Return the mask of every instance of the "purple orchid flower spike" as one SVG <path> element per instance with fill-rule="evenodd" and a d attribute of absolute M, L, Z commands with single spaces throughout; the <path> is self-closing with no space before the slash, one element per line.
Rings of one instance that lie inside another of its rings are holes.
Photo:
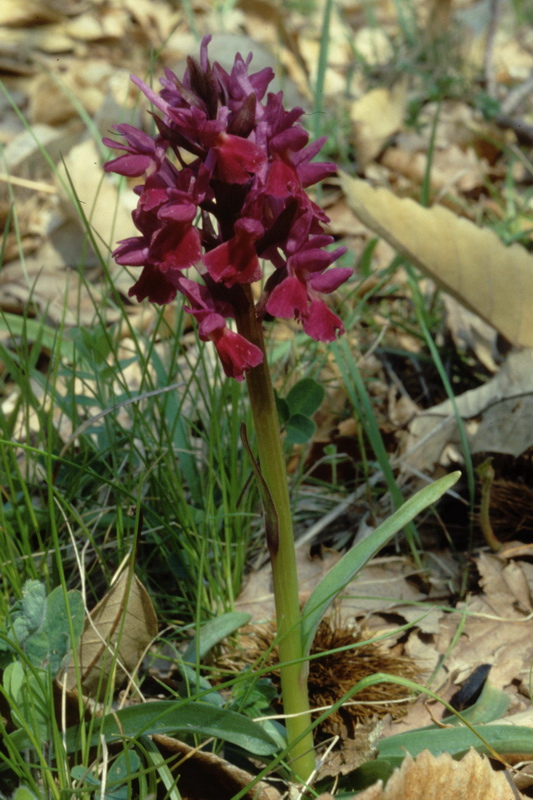
<path fill-rule="evenodd" d="M 230 74 L 208 58 L 209 35 L 202 40 L 199 62 L 190 57 L 182 80 L 166 69 L 159 94 L 134 75 L 132 79 L 160 113 L 154 116 L 158 133 L 153 137 L 125 123 L 114 127 L 124 142 L 104 138 L 105 145 L 125 152 L 105 165 L 105 170 L 129 177 L 144 177 L 144 182 L 134 189 L 140 198 L 132 219 L 140 234 L 121 241 L 113 254 L 119 264 L 144 268 L 129 295 L 161 304 L 170 303 L 179 291 L 189 300 L 188 311 L 197 318 L 201 338 L 215 342 L 225 373 L 240 380 L 255 365 L 258 357 L 221 321 L 235 316 L 235 305 L 244 302 L 240 288 L 265 278 L 263 296 L 256 301 L 256 313 L 297 319 L 312 338 L 328 342 L 344 331 L 340 319 L 329 309 L 321 295 L 332 292 L 351 276 L 350 268 L 328 268 L 346 249 L 324 250 L 334 240 L 323 233 L 322 225 L 329 219 L 309 198 L 304 189 L 336 171 L 333 164 L 312 162 L 325 139 L 309 144 L 309 136 L 299 123 L 303 109 L 285 110 L 281 94 L 265 94 L 274 74 L 270 68 L 249 75 L 251 53 L 245 61 L 239 53 Z M 202 302 L 191 300 L 190 278 L 184 276 L 193 267 L 202 287 Z M 260 259 L 272 263 L 273 273 L 264 277 Z M 212 307 L 223 305 L 225 312 L 207 311 L 209 295 Z"/>

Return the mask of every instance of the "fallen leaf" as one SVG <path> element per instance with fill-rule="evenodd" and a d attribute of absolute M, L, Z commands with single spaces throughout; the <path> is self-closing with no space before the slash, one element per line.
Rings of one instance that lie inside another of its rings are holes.
<path fill-rule="evenodd" d="M 158 630 L 157 618 L 150 598 L 145 588 L 127 565 L 114 581 L 107 593 L 91 612 L 80 641 L 78 652 L 78 662 L 81 675 L 81 684 L 84 694 L 93 697 L 103 697 L 110 679 L 118 686 L 137 669 L 148 645 L 157 636 Z M 66 679 L 67 689 L 72 690 L 78 686 L 74 664 L 69 666 Z"/>
<path fill-rule="evenodd" d="M 72 148 L 58 169 L 60 177 L 56 180 L 60 194 L 64 199 L 64 212 L 84 230 L 84 225 L 80 219 L 75 207 L 66 194 L 64 188 L 71 180 L 86 216 L 95 232 L 97 240 L 102 241 L 112 249 L 115 242 L 131 236 L 135 231 L 131 216 L 132 207 L 127 206 L 136 200 L 134 193 L 124 192 L 119 195 L 118 186 L 114 179 L 106 176 L 101 167 L 101 156 L 94 141 L 87 140 Z M 126 294 L 133 281 L 128 270 L 116 267 L 110 271 L 114 285 Z"/>
<path fill-rule="evenodd" d="M 25 260 L 24 265 L 20 262 L 12 262 L 0 271 L 0 308 L 7 311 L 22 313 L 23 310 L 33 309 L 39 317 L 59 325 L 94 324 L 97 304 L 102 302 L 101 292 L 97 287 L 93 287 L 90 292 L 78 273 L 60 263 L 43 262 L 40 249 L 36 254 Z"/>
<path fill-rule="evenodd" d="M 389 138 L 399 130 L 404 118 L 407 96 L 407 75 L 391 88 L 381 87 L 371 90 L 358 99 L 351 107 L 350 117 L 353 124 L 355 145 L 359 167 L 363 169 L 370 161 L 378 155 Z"/>
<path fill-rule="evenodd" d="M 517 243 L 507 248 L 492 230 L 481 228 L 467 220 L 458 217 L 442 206 L 424 208 L 409 198 L 401 199 L 385 188 L 374 189 L 365 182 L 341 172 L 341 182 L 348 204 L 360 219 L 415 265 L 435 280 L 440 286 L 498 330 L 503 335 L 516 345 L 533 346 L 533 256 Z"/>
<path fill-rule="evenodd" d="M 178 775 L 178 789 L 183 800 L 230 800 L 238 793 L 246 800 L 279 800 L 281 796 L 276 788 L 261 781 L 257 782 L 253 788 L 245 792 L 242 791 L 251 783 L 253 776 L 246 771 L 225 760 L 216 754 L 194 748 L 172 737 L 154 734 L 153 739 L 166 759 L 172 759 L 169 765 L 172 772 Z"/>
<path fill-rule="evenodd" d="M 455 398 L 455 403 L 461 418 L 467 422 L 471 453 L 486 452 L 507 454 L 518 457 L 533 445 L 533 349 L 526 349 L 519 352 L 511 352 L 496 376 L 486 383 Z M 446 401 L 423 412 L 414 418 L 409 427 L 409 436 L 402 462 L 426 471 L 439 461 L 447 444 L 459 445 L 459 434 L 451 401 Z"/>
<path fill-rule="evenodd" d="M 471 148 L 465 151 L 453 144 L 447 148 L 433 153 L 431 160 L 430 186 L 432 192 L 442 191 L 449 192 L 456 190 L 463 192 L 470 192 L 474 189 L 483 185 L 489 165 L 479 159 Z M 424 152 L 411 153 L 398 147 L 390 147 L 383 155 L 381 163 L 392 171 L 406 177 L 418 185 L 422 184 L 426 174 L 428 161 L 428 155 Z"/>
<path fill-rule="evenodd" d="M 517 800 L 523 797 L 512 784 L 512 779 L 506 773 L 494 770 L 487 758 L 471 750 L 459 761 L 454 760 L 450 754 L 443 753 L 436 757 L 426 749 L 414 759 L 408 754 L 400 768 L 394 771 L 384 789 L 382 780 L 357 795 L 357 800 L 466 800 Z"/>

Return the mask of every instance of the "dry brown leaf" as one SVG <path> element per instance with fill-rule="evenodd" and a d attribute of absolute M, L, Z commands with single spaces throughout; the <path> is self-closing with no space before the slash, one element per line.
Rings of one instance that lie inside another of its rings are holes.
<path fill-rule="evenodd" d="M 449 295 L 443 294 L 443 303 L 446 314 L 446 326 L 458 351 L 462 352 L 470 350 L 489 372 L 496 373 L 498 369 L 495 359 L 498 353 L 497 348 L 497 334 L 493 327 L 484 322 L 478 315 L 474 314 Z"/>
<path fill-rule="evenodd" d="M 244 770 L 230 763 L 214 753 L 206 752 L 190 746 L 174 738 L 162 735 L 154 735 L 153 739 L 167 760 L 171 757 L 170 766 L 171 770 L 178 775 L 178 789 L 183 800 L 229 800 L 251 783 L 253 776 Z M 253 788 L 241 795 L 245 800 L 280 800 L 281 795 L 275 787 L 259 781 Z"/>
<path fill-rule="evenodd" d="M 389 138 L 399 130 L 403 122 L 407 97 L 407 78 L 406 76 L 391 88 L 380 87 L 370 91 L 358 99 L 352 106 L 350 113 L 350 117 L 354 127 L 354 138 L 359 166 L 363 168 L 374 158 L 378 155 Z"/>
<path fill-rule="evenodd" d="M 466 604 L 459 604 L 457 612 L 441 618 L 440 632 L 435 641 L 435 649 L 440 653 L 446 652 L 461 625 L 461 615 L 466 614 L 462 634 L 448 654 L 446 660 L 446 666 L 449 673 L 454 675 L 454 683 L 461 683 L 475 667 L 483 663 L 492 664 L 490 683 L 497 688 L 509 690 L 511 682 L 521 679 L 527 679 L 533 654 L 533 642 L 531 636 L 531 597 L 533 574 L 529 573 L 526 563 L 512 562 L 505 564 L 495 555 L 483 554 L 475 561 L 484 592 L 468 597 Z"/>
<path fill-rule="evenodd" d="M 435 757 L 427 750 L 420 753 L 415 760 L 409 754 L 404 760 L 401 767 L 394 772 L 384 788 L 381 781 L 357 795 L 357 800 L 515 800 L 522 797 L 513 786 L 510 776 L 507 772 L 495 771 L 485 757 L 472 750 L 460 761 L 455 761 L 447 752 Z"/>
<path fill-rule="evenodd" d="M 429 634 L 438 632 L 443 612 L 437 607 L 422 608 L 420 604 L 431 600 L 431 594 L 442 595 L 444 580 L 438 583 L 436 578 L 435 585 L 429 590 L 421 591 L 416 582 L 420 575 L 404 557 L 378 557 L 360 571 L 354 581 L 347 585 L 343 591 L 339 606 L 344 615 L 359 617 L 368 613 L 387 615 L 394 614 L 414 623 L 425 633 Z"/>
<path fill-rule="evenodd" d="M 274 598 L 272 584 L 272 570 L 269 562 L 256 571 L 249 574 L 247 582 L 236 603 L 236 610 L 245 611 L 251 614 L 253 621 L 260 621 L 269 620 L 275 618 Z M 335 564 L 341 558 L 341 554 L 335 551 L 327 549 L 319 556 L 311 557 L 307 548 L 302 547 L 297 549 L 297 567 L 299 579 L 300 599 L 304 602 L 322 578 Z"/>
<path fill-rule="evenodd" d="M 533 445 L 533 349 L 527 349 L 522 351 L 511 352 L 495 377 L 486 383 L 455 398 L 455 403 L 460 415 L 467 422 L 467 429 L 472 453 L 487 452 L 508 454 L 518 457 Z M 459 444 L 459 435 L 451 401 L 446 401 L 423 412 L 412 421 L 409 428 L 409 437 L 403 462 L 422 470 L 430 469 L 440 459 L 444 449 L 450 443 Z"/>
<path fill-rule="evenodd" d="M 149 595 L 139 579 L 126 567 L 116 578 L 108 592 L 91 612 L 80 641 L 78 657 L 82 688 L 85 695 L 100 697 L 105 693 L 107 685 L 110 679 L 114 680 L 116 685 L 124 680 L 136 670 L 148 645 L 157 636 L 158 630 L 157 618 Z M 76 670 L 72 664 L 68 671 L 66 681 L 67 689 L 71 690 L 77 688 Z"/>
<path fill-rule="evenodd" d="M 89 291 L 82 281 L 78 273 L 59 263 L 50 263 L 43 266 L 40 250 L 35 255 L 25 260 L 24 265 L 19 262 L 12 262 L 0 271 L 0 308 L 16 313 L 29 308 L 35 309 L 38 316 L 57 324 L 93 324 L 96 314 L 95 308 L 101 297 L 99 290 L 95 287 Z"/>
<path fill-rule="evenodd" d="M 373 189 L 364 181 L 341 174 L 341 181 L 349 205 L 361 220 L 413 263 L 436 281 L 453 296 L 492 325 L 509 340 L 518 345 L 533 346 L 533 256 L 517 243 L 507 248 L 491 230 L 480 228 L 469 221 L 458 217 L 442 206 L 424 208 L 410 199 L 400 199 L 387 189 Z"/>
<path fill-rule="evenodd" d="M 465 151 L 456 145 L 452 145 L 432 154 L 430 184 L 432 192 L 440 191 L 451 192 L 455 190 L 462 192 L 468 192 L 483 185 L 488 169 L 488 164 L 478 157 L 471 147 Z M 428 156 L 426 152 L 419 152 L 413 153 L 398 147 L 391 147 L 383 155 L 381 163 L 393 172 L 400 174 L 417 184 L 421 185 L 425 177 L 428 163 Z"/>

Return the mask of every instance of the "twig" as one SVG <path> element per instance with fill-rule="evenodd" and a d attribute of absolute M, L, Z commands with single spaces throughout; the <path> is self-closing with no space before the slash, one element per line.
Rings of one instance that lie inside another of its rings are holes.
<path fill-rule="evenodd" d="M 489 11 L 489 21 L 485 51 L 484 66 L 485 83 L 488 94 L 492 97 L 496 97 L 496 83 L 493 68 L 494 42 L 497 26 L 497 21 L 499 10 L 500 0 L 490 0 Z"/>

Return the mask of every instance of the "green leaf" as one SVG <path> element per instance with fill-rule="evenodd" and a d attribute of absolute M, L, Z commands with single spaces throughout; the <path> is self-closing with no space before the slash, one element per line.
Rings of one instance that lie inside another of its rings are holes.
<path fill-rule="evenodd" d="M 419 513 L 435 502 L 458 480 L 460 473 L 456 471 L 427 486 L 410 498 L 373 532 L 366 538 L 351 549 L 324 577 L 309 597 L 302 612 L 302 628 L 303 654 L 307 655 L 310 650 L 316 630 L 327 609 L 342 590 L 374 555 L 397 533 Z"/>
<path fill-rule="evenodd" d="M 49 737 L 50 723 L 50 698 L 45 695 L 50 688 L 49 675 L 47 671 L 35 668 L 31 671 L 19 661 L 10 664 L 4 671 L 3 680 L 6 696 L 10 698 L 11 715 L 14 722 L 22 727 L 30 729 L 35 737 L 44 741 Z"/>
<path fill-rule="evenodd" d="M 530 727 L 501 724 L 473 725 L 474 730 L 464 727 L 441 728 L 416 730 L 386 738 L 379 743 L 379 756 L 396 765 L 402 762 L 407 752 L 415 757 L 426 748 L 435 756 L 445 752 L 455 757 L 462 755 L 472 747 L 482 753 L 491 754 L 491 748 L 498 753 L 505 754 L 526 753 L 531 751 L 532 731 Z"/>
<path fill-rule="evenodd" d="M 39 800 L 35 794 L 27 787 L 23 786 L 19 786 L 16 790 L 12 797 L 12 800 Z"/>
<path fill-rule="evenodd" d="M 251 615 L 244 612 L 228 612 L 217 617 L 203 625 L 198 633 L 188 646 L 183 656 L 183 661 L 189 664 L 194 664 L 201 661 L 204 656 L 215 646 L 251 620 Z"/>
<path fill-rule="evenodd" d="M 58 586 L 47 598 L 44 629 L 47 634 L 49 642 L 49 653 L 48 653 L 50 669 L 53 675 L 58 671 L 64 658 L 69 651 L 76 649 L 78 640 L 83 631 L 85 620 L 85 612 L 81 593 L 73 590 L 65 593 L 62 587 Z M 74 642 L 71 641 L 69 615 L 72 623 L 72 631 L 74 635 Z"/>
<path fill-rule="evenodd" d="M 290 417 L 290 411 L 288 403 L 285 399 L 280 397 L 276 390 L 275 392 L 275 401 L 278 414 L 279 421 L 282 426 L 286 424 Z"/>
<path fill-rule="evenodd" d="M 475 703 L 465 710 L 461 711 L 461 716 L 472 724 L 488 723 L 501 718 L 508 709 L 510 702 L 510 696 L 503 691 L 493 686 L 486 680 L 479 697 Z M 455 715 L 449 715 L 442 719 L 442 725 L 458 725 L 462 724 L 461 720 Z M 436 728 L 440 726 L 432 725 L 427 728 Z"/>
<path fill-rule="evenodd" d="M 55 352 L 68 361 L 72 361 L 74 354 L 74 346 L 67 329 L 61 331 L 46 324 L 42 321 L 35 319 L 29 319 L 17 314 L 3 312 L 0 316 L 0 331 L 5 331 L 16 337 L 24 336 L 28 341 L 40 341 L 43 347 L 51 352 Z"/>
<path fill-rule="evenodd" d="M 291 416 L 299 414 L 303 415 L 307 417 L 312 416 L 319 408 L 325 396 L 325 390 L 321 385 L 311 378 L 306 377 L 300 380 L 290 390 L 286 397 L 286 401 L 289 407 Z"/>
<path fill-rule="evenodd" d="M 22 615 L 27 622 L 28 628 L 31 632 L 37 630 L 41 625 L 44 619 L 45 610 L 46 592 L 45 586 L 39 581 L 35 580 L 27 580 L 23 587 L 22 610 Z"/>
<path fill-rule="evenodd" d="M 286 434 L 285 441 L 290 444 L 304 444 L 310 440 L 314 434 L 317 426 L 313 420 L 308 417 L 301 414 L 296 414 L 291 416 L 286 426 Z"/>
<path fill-rule="evenodd" d="M 125 708 L 102 717 L 94 727 L 94 732 L 90 741 L 90 746 L 98 745 L 103 734 L 107 742 L 153 734 L 196 735 L 215 738 L 232 743 L 251 753 L 261 756 L 269 756 L 278 750 L 276 743 L 259 725 L 243 715 L 235 712 L 199 702 L 185 701 L 155 701 Z M 79 725 L 66 731 L 66 745 L 68 753 L 78 751 L 82 741 Z M 23 730 L 10 734 L 11 746 L 23 749 L 31 746 Z"/>

